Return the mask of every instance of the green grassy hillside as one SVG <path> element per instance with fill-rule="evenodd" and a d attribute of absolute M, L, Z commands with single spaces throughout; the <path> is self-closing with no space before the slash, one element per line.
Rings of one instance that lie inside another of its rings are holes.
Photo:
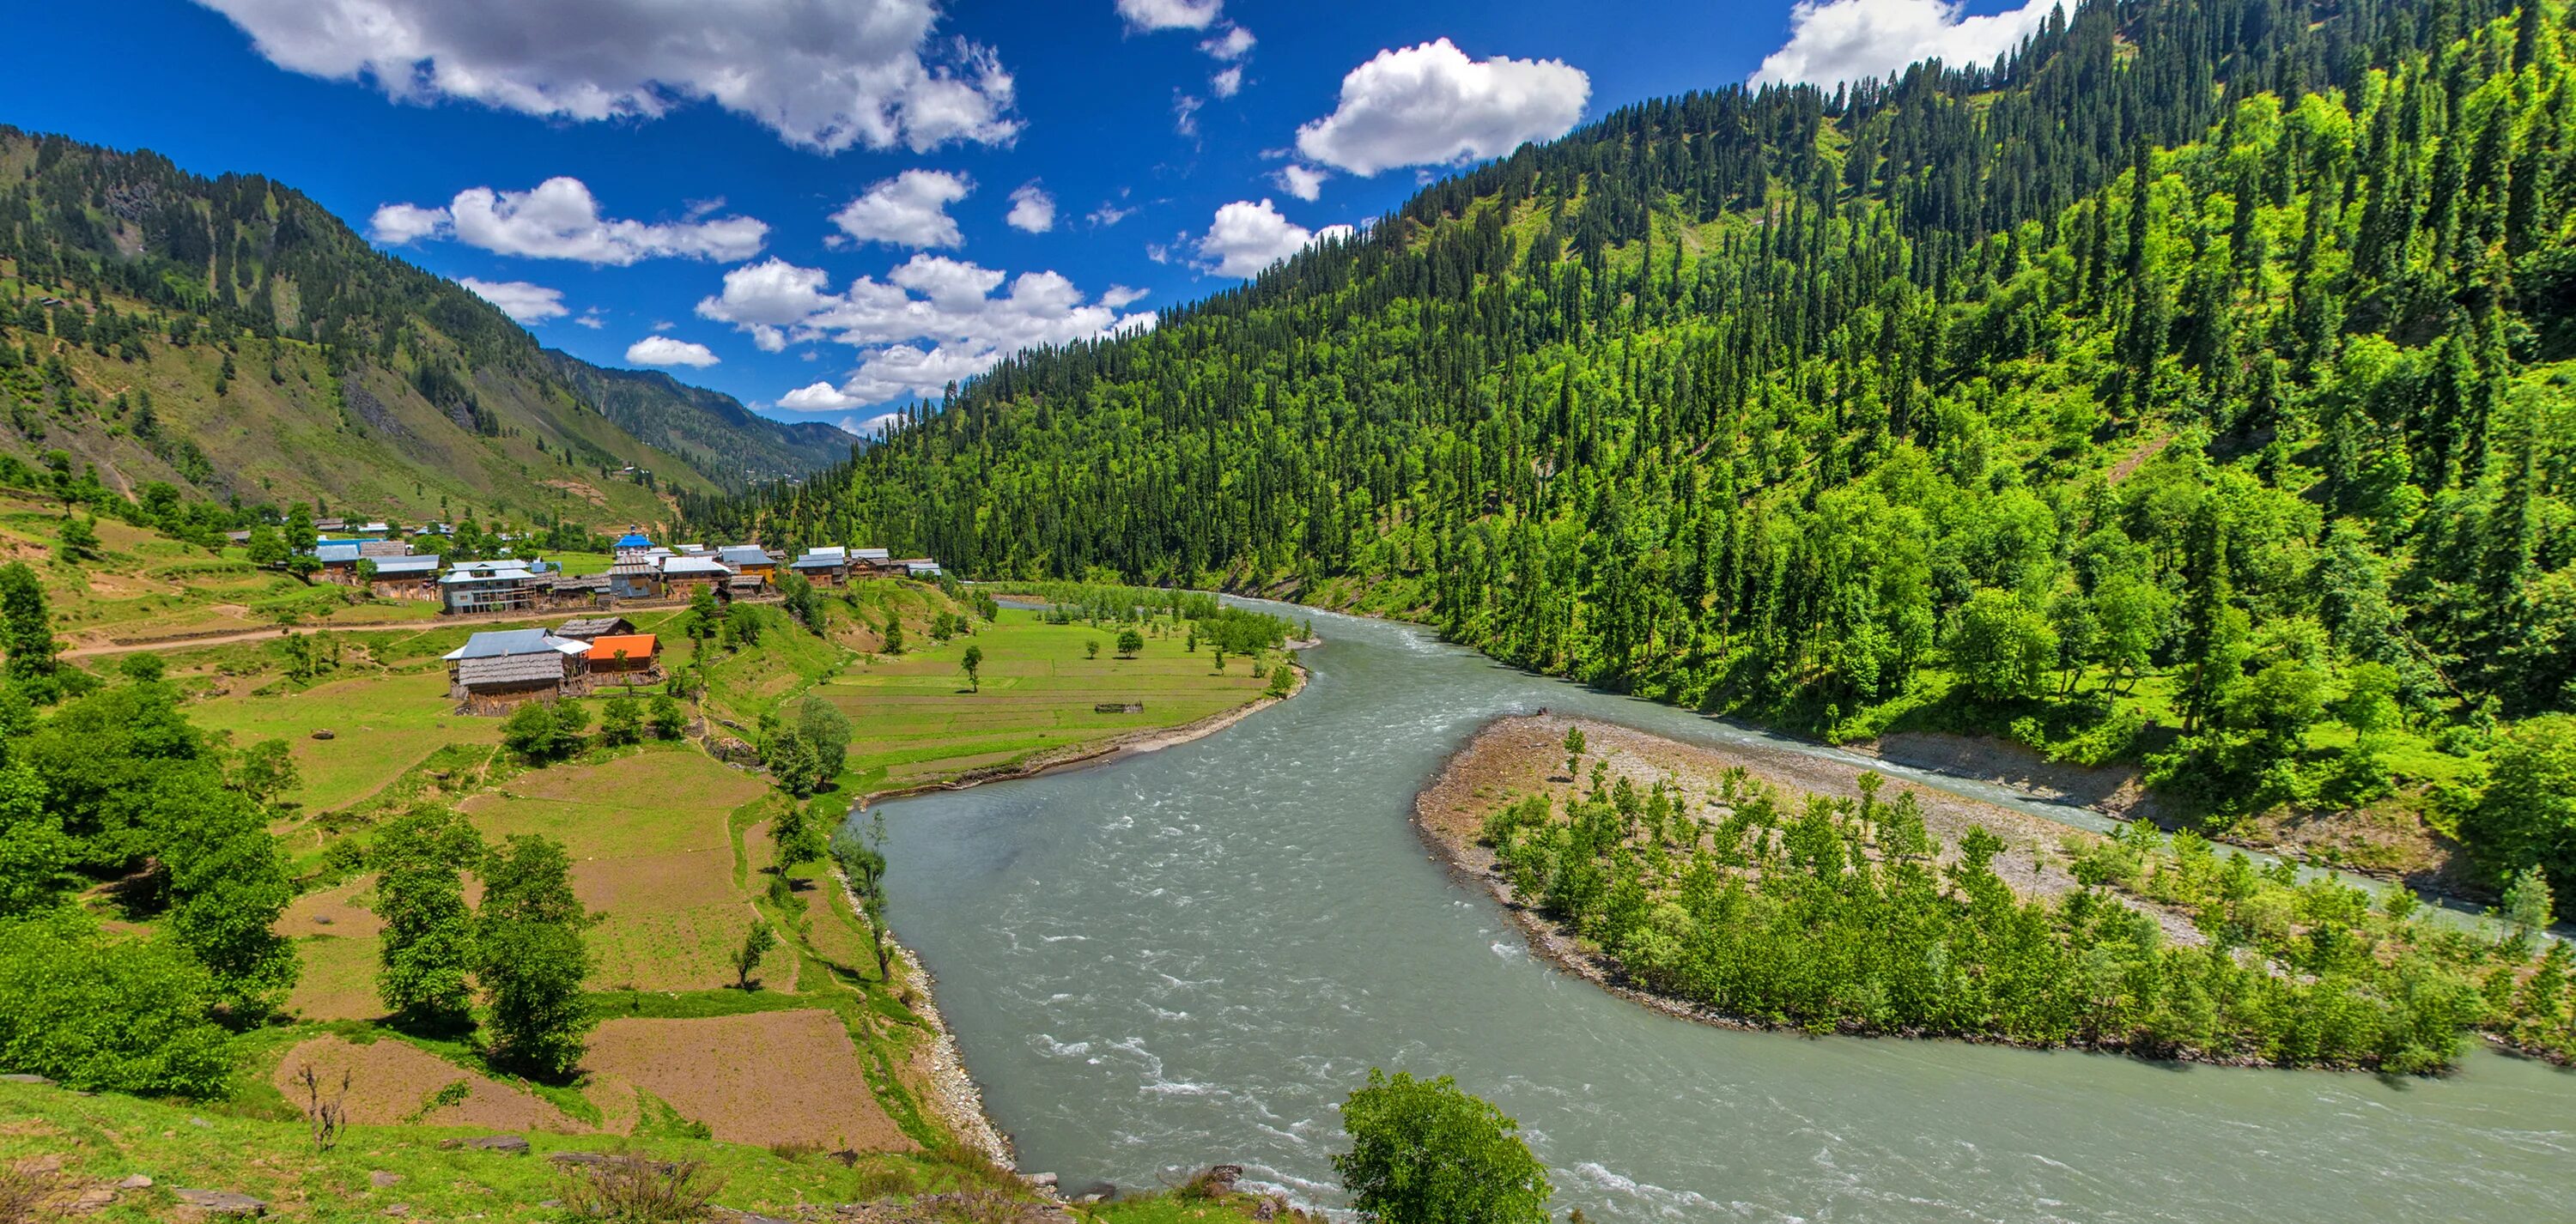
<path fill-rule="evenodd" d="M 668 521 L 665 494 L 714 491 L 811 469 L 847 456 L 846 438 L 757 418 L 726 397 L 682 386 L 660 375 L 602 370 L 540 348 L 524 330 L 466 290 L 373 250 L 339 220 L 290 188 L 255 176 L 195 177 L 148 153 L 121 153 L 0 127 L 0 410 L 0 446 L 31 461 L 58 450 L 122 495 L 161 481 L 192 497 L 250 506 L 305 500 L 419 521 L 457 518 L 467 507 L 520 521 L 548 515 L 601 525 Z"/>

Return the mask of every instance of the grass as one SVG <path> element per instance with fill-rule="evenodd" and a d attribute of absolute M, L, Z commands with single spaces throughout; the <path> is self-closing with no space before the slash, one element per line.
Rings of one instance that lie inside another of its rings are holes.
<path fill-rule="evenodd" d="M 535 770 L 495 757 L 499 720 L 454 716 L 438 658 L 476 627 L 394 622 L 333 630 L 343 664 L 314 682 L 288 683 L 274 640 L 162 651 L 199 724 L 243 747 L 272 737 L 289 743 L 303 777 L 290 796 L 306 815 L 280 829 L 309 889 L 342 888 L 302 900 L 286 922 L 305 963 L 308 1019 L 264 1029 L 244 1040 L 252 1063 L 233 1099 L 197 1106 L 208 1127 L 132 1122 L 160 1105 L 109 1098 L 46 1097 L 45 1121 L 0 1130 L 0 1158 L 76 1133 L 74 1173 L 112 1178 L 146 1165 L 162 1186 L 200 1183 L 257 1194 L 285 1219 L 376 1219 L 391 1202 L 408 1202 L 416 1218 L 551 1218 L 526 1205 L 564 1196 L 556 1174 L 526 1159 L 435 1151 L 436 1126 L 356 1128 L 338 1153 L 313 1154 L 269 1076 L 285 1051 L 314 1035 L 407 1040 L 469 1071 L 480 1062 L 466 1044 L 412 1042 L 372 1022 L 378 941 L 365 914 L 373 884 L 322 851 L 336 838 L 367 839 L 370 817 L 423 799 L 458 802 L 488 838 L 536 832 L 562 840 L 575 860 L 575 892 L 603 919 L 587 936 L 598 958 L 590 1004 L 604 1018 L 703 1019 L 823 1007 L 848 1034 L 869 1093 L 905 1136 L 934 1152 L 955 1152 L 956 1140 L 923 1106 L 916 1067 L 929 1035 L 901 961 L 879 974 L 869 931 L 824 862 L 793 865 L 788 902 L 772 902 L 764 822 L 790 802 L 758 774 L 727 767 L 686 744 L 592 751 L 575 763 Z M 1089 743 L 1124 732 L 1182 723 L 1242 704 L 1261 690 L 1243 659 L 1216 675 L 1176 639 L 1154 639 L 1139 660 L 1116 659 L 1113 630 L 1047 625 L 1020 611 L 966 640 L 931 642 L 932 618 L 958 609 L 934 588 L 886 581 L 831 600 L 826 636 L 805 632 L 772 608 L 759 645 L 709 663 L 706 713 L 745 722 L 817 690 L 858 720 L 856 759 L 872 770 L 899 756 L 908 776 L 953 774 L 995 757 Z M 601 1119 L 664 1158 L 699 1153 L 729 1178 L 723 1203 L 753 1207 L 986 1185 L 1021 1194 L 966 1159 L 871 1157 L 854 1170 L 693 1139 L 695 1120 L 643 1105 L 610 1075 L 607 1089 L 550 1088 L 545 1095 L 573 1117 Z M 782 941 L 758 969 L 763 990 L 735 991 L 729 957 L 755 914 L 769 919 Z M 130 1196 L 98 1219 L 159 1218 L 170 1206 L 159 1192 Z M 955 663 L 970 639 L 987 655 L 984 691 L 967 693 Z M 917 649 L 898 657 L 871 654 L 896 619 Z M 1240 1219 L 1198 1207 L 1165 1217 L 1128 1205 L 1124 1219 Z M 1093 702 L 1144 700 L 1142 715 L 1093 715 Z M 616 1137 L 534 1137 L 541 1147 L 613 1145 Z M 677 612 L 632 616 L 642 630 L 670 635 Z M 366 1184 L 371 1169 L 405 1177 L 391 1194 Z"/>
<path fill-rule="evenodd" d="M 732 812 L 767 792 L 763 781 L 680 745 L 655 745 L 598 763 L 524 772 L 462 806 L 491 842 L 513 834 L 540 834 L 563 842 L 573 858 L 575 893 L 603 918 L 587 935 L 597 961 L 591 980 L 598 986 L 671 990 L 714 989 L 735 980 L 728 960 L 753 918 L 747 889 L 761 880 L 735 884 Z M 758 973 L 775 990 L 796 981 L 796 961 L 784 948 L 765 958 Z"/>
<path fill-rule="evenodd" d="M 44 1156 L 61 1157 L 64 1184 L 107 1184 L 139 1172 L 155 1180 L 150 1189 L 120 1192 L 116 1203 L 82 1218 L 118 1224 L 175 1218 L 175 1187 L 234 1190 L 267 1201 L 270 1219 L 329 1223 L 383 1220 L 397 1202 L 416 1220 L 560 1221 L 567 1181 L 545 1154 L 557 1151 L 642 1151 L 659 1160 L 698 1160 L 724 1184 L 715 1201 L 730 1208 L 791 1214 L 799 1202 L 841 1202 L 997 1186 L 992 1172 L 939 1155 L 873 1154 L 850 1165 L 819 1155 L 785 1156 L 757 1147 L 692 1138 L 669 1126 L 653 1137 L 526 1135 L 535 1151 L 527 1156 L 439 1148 L 436 1141 L 488 1132 L 438 1126 L 352 1126 L 330 1152 L 316 1152 L 303 1121 L 237 1116 L 193 1106 L 107 1094 L 87 1097 L 49 1087 L 0 1083 L 0 1163 Z M 399 1181 L 379 1188 L 375 1173 L 390 1173 Z"/>
<path fill-rule="evenodd" d="M 847 776 L 862 787 L 914 785 L 949 778 L 972 769 L 1012 765 L 1040 753 L 1074 750 L 1138 731 L 1181 725 L 1241 706 L 1259 696 L 1266 682 L 1253 677 L 1253 662 L 1236 658 L 1217 674 L 1207 647 L 1191 654 L 1184 634 L 1146 634 L 1145 648 L 1133 659 L 1116 656 L 1116 628 L 1047 624 L 1038 612 L 1005 608 L 997 621 L 970 636 L 943 643 L 924 642 L 904 655 L 878 657 L 837 674 L 813 690 L 851 717 L 854 734 Z M 960 664 L 969 644 L 983 651 L 980 691 L 971 691 Z M 1098 713 L 1096 704 L 1142 702 L 1141 713 Z M 1098 657 L 1088 655 L 1092 641 L 1101 646 Z"/>
<path fill-rule="evenodd" d="M 499 720 L 455 715 L 444 670 L 433 668 L 331 680 L 302 691 L 260 696 L 246 695 L 199 702 L 188 711 L 193 722 L 210 730 L 230 733 L 237 748 L 274 738 L 288 741 L 303 783 L 286 797 L 312 811 L 345 807 L 377 792 L 409 768 L 448 744 L 496 744 Z M 333 731 L 331 740 L 312 739 L 314 730 Z"/>

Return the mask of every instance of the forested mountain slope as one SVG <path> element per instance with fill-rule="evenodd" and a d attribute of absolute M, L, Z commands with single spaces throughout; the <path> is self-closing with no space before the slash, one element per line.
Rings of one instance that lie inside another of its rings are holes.
<path fill-rule="evenodd" d="M 815 472 L 847 460 L 859 439 L 832 426 L 816 422 L 786 423 L 757 416 L 728 394 L 688 385 L 660 371 L 611 369 L 595 366 L 558 350 L 546 349 L 543 354 L 553 373 L 586 402 L 592 404 L 631 435 L 674 456 L 721 485 L 739 488 L 758 482 Z"/>
<path fill-rule="evenodd" d="M 976 577 L 1089 573 L 1262 590 L 1416 616 L 1507 660 L 1658 698 L 1852 738 L 1907 724 L 2001 730 L 2065 758 L 2144 760 L 2160 789 L 2223 821 L 2276 806 L 2352 809 L 2404 788 L 2440 830 L 2479 842 L 2491 872 L 2544 861 L 2576 892 L 2576 822 L 2538 842 L 2446 814 L 2426 785 L 2469 777 L 2496 723 L 2565 709 L 2576 663 L 2576 517 L 2565 488 L 2576 447 L 2576 184 L 2565 9 L 2492 0 L 2105 0 L 2074 10 L 1996 66 L 1919 65 L 1897 80 L 1846 91 L 1726 89 L 1626 108 L 1575 134 L 1433 186 L 1359 238 L 1304 253 L 1249 286 L 1169 314 L 1153 332 L 1013 360 L 828 478 L 745 501 L 688 504 L 707 524 L 920 549 Z"/>
<path fill-rule="evenodd" d="M 123 496 L 157 480 L 191 495 L 252 506 L 320 497 L 329 506 L 443 519 L 460 504 L 507 515 L 619 523 L 668 517 L 659 490 L 717 491 L 846 459 L 847 447 L 747 414 L 733 401 L 652 376 L 602 370 L 541 349 L 520 326 L 461 287 L 373 250 L 341 221 L 295 190 L 258 176 L 197 177 L 148 152 L 123 153 L 0 127 L 0 401 L 0 444 L 28 457 L 61 450 Z"/>

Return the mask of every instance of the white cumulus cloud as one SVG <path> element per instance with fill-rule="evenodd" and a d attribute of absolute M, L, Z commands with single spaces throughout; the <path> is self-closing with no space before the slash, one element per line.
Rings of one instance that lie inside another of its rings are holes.
<path fill-rule="evenodd" d="M 1445 38 L 1402 50 L 1384 50 L 1345 76 L 1335 113 L 1300 126 L 1296 148 L 1308 159 L 1364 176 L 1399 166 L 1447 164 L 1507 154 L 1524 142 L 1560 137 L 1578 121 L 1590 94 L 1586 73 L 1558 60 L 1516 60 L 1500 57 L 1475 62 Z"/>
<path fill-rule="evenodd" d="M 637 341 L 626 350 L 625 358 L 631 364 L 652 366 L 684 366 L 702 368 L 718 364 L 719 358 L 706 346 L 693 342 L 682 341 L 661 335 L 652 335 Z"/>
<path fill-rule="evenodd" d="M 1238 63 L 1227 67 L 1213 74 L 1210 78 L 1210 90 L 1218 99 L 1230 98 L 1239 93 L 1242 86 L 1244 67 Z"/>
<path fill-rule="evenodd" d="M 757 219 L 738 216 L 694 216 L 682 221 L 652 222 L 602 218 L 597 200 L 579 178 L 555 177 L 528 191 L 499 191 L 483 186 L 460 191 L 445 208 L 396 203 L 378 207 L 369 224 L 373 238 L 394 245 L 428 237 L 448 237 L 500 254 L 622 266 L 657 257 L 687 257 L 734 263 L 760 252 L 769 227 Z"/>
<path fill-rule="evenodd" d="M 1204 29 L 1216 21 L 1221 12 L 1223 0 L 1117 0 L 1116 9 L 1132 29 L 1143 31 L 1179 28 Z"/>
<path fill-rule="evenodd" d="M 697 304 L 699 316 L 734 324 L 772 352 L 796 343 L 832 342 L 858 349 L 857 365 L 840 383 L 818 382 L 789 392 L 778 400 L 781 407 L 804 412 L 840 411 L 908 396 L 936 395 L 946 384 L 980 375 L 1011 354 L 1031 347 L 1071 343 L 1150 323 L 1151 315 L 1119 313 L 1140 295 L 1120 288 L 1091 301 L 1068 279 L 1050 270 L 1012 275 L 962 260 L 920 252 L 882 277 L 861 276 L 832 293 L 827 273 L 774 259 L 728 272 L 722 292 Z"/>
<path fill-rule="evenodd" d="M 534 325 L 549 319 L 565 316 L 569 311 L 562 301 L 562 291 L 523 281 L 489 282 L 466 276 L 457 281 L 460 286 L 491 304 L 522 325 Z"/>
<path fill-rule="evenodd" d="M 1030 182 L 1013 191 L 1010 197 L 1013 204 L 1005 219 L 1010 226 L 1031 233 L 1045 233 L 1052 229 L 1055 221 L 1056 207 L 1054 199 L 1037 182 Z"/>
<path fill-rule="evenodd" d="M 1786 44 L 1765 59 L 1750 79 L 1754 85 L 1802 83 L 1830 86 L 1840 82 L 1886 76 L 1920 60 L 1938 59 L 1952 66 L 1988 65 L 2040 29 L 2059 0 L 2029 0 L 2020 8 L 1987 16 L 1967 16 L 1964 4 L 1942 0 L 1801 0 L 1791 11 L 1791 34 Z"/>
<path fill-rule="evenodd" d="M 778 402 L 780 408 L 800 412 L 823 412 L 844 411 L 861 406 L 863 401 L 844 393 L 829 381 L 819 381 L 783 394 Z M 846 419 L 838 426 L 846 431 L 858 432 L 856 419 Z"/>
<path fill-rule="evenodd" d="M 945 212 L 947 206 L 967 197 L 973 186 L 964 176 L 941 171 L 913 169 L 877 183 L 832 215 L 832 222 L 852 239 L 918 248 L 960 246 L 964 240 L 957 222 Z"/>
<path fill-rule="evenodd" d="M 1202 52 L 1222 61 L 1229 61 L 1239 59 L 1249 52 L 1258 41 L 1249 30 L 1239 25 L 1228 25 L 1222 32 L 1201 42 L 1198 47 Z"/>
<path fill-rule="evenodd" d="M 924 151 L 950 141 L 1005 142 L 1017 135 L 1013 79 L 987 47 L 934 39 L 938 0 L 580 0 L 571 4 L 516 0 L 201 0 L 249 33 L 258 52 L 281 68 L 334 80 L 367 80 L 396 101 L 460 99 L 533 115 L 582 121 L 659 117 L 680 106 L 707 100 L 772 130 L 791 145 L 833 153 L 856 145 Z"/>
<path fill-rule="evenodd" d="M 1314 232 L 1288 221 L 1267 198 L 1258 202 L 1236 201 L 1219 207 L 1207 232 L 1197 241 L 1196 248 L 1209 270 L 1224 276 L 1249 278 L 1318 241 L 1355 233 L 1350 225 L 1333 225 Z"/>
<path fill-rule="evenodd" d="M 1322 184 L 1329 175 L 1325 172 L 1300 164 L 1290 163 L 1273 175 L 1273 182 L 1284 192 L 1299 199 L 1311 202 L 1319 198 Z"/>
<path fill-rule="evenodd" d="M 452 229 L 452 218 L 446 208 L 426 207 L 405 203 L 387 203 L 375 210 L 369 222 L 369 234 L 375 241 L 390 245 L 403 245 L 419 239 L 442 236 Z"/>

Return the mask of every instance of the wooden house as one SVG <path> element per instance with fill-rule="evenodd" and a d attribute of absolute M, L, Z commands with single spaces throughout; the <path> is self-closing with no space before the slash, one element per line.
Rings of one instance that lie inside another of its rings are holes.
<path fill-rule="evenodd" d="M 720 548 L 715 555 L 715 560 L 733 570 L 737 575 L 754 576 L 767 580 L 774 576 L 777 559 L 759 546 L 739 545 Z"/>
<path fill-rule="evenodd" d="M 441 558 L 435 554 L 367 558 L 373 571 L 366 579 L 370 592 L 378 596 L 430 600 L 439 598 L 438 574 Z"/>
<path fill-rule="evenodd" d="M 840 547 L 807 549 L 790 563 L 788 569 L 818 586 L 839 586 L 850 576 L 850 559 L 848 549 Z"/>
<path fill-rule="evenodd" d="M 569 620 L 555 627 L 554 632 L 557 637 L 586 641 L 593 641 L 602 637 L 635 633 L 635 626 L 625 618 L 616 616 L 602 616 Z"/>
<path fill-rule="evenodd" d="M 590 640 L 585 660 L 588 673 L 595 678 L 595 684 L 640 683 L 659 676 L 658 638 L 654 635 L 630 633 L 598 636 Z"/>
<path fill-rule="evenodd" d="M 584 674 L 589 644 L 557 637 L 545 630 L 532 628 L 474 633 L 464 645 L 443 657 L 450 663 L 451 697 L 477 712 L 493 712 L 525 700 L 560 696 Z"/>

